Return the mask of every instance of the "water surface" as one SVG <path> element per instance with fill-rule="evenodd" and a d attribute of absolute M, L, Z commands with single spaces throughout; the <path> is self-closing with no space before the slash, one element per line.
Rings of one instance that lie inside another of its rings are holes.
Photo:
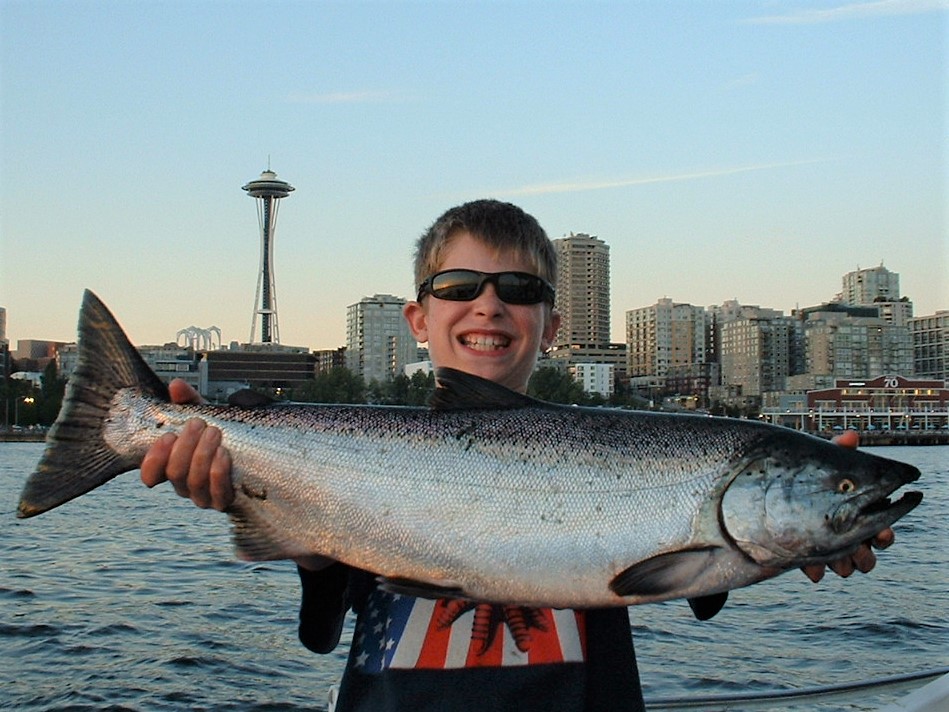
<path fill-rule="evenodd" d="M 43 451 L 40 443 L 0 443 L 0 661 L 0 696 L 6 709 L 236 710 L 325 709 L 326 691 L 342 673 L 352 623 L 347 624 L 343 644 L 329 656 L 316 656 L 297 643 L 296 622 L 299 592 L 295 568 L 287 562 L 248 564 L 234 560 L 227 518 L 216 512 L 199 510 L 176 496 L 167 485 L 148 491 L 133 472 L 38 518 L 16 520 L 15 510 L 22 484 Z M 817 586 L 796 571 L 730 594 L 726 608 L 709 622 L 696 622 L 684 601 L 632 607 L 630 613 L 644 689 L 648 698 L 804 687 L 864 679 L 937 667 L 949 663 L 949 552 L 945 524 L 949 519 L 949 447 L 893 447 L 871 449 L 877 454 L 914 463 L 924 472 L 918 487 L 925 493 L 924 503 L 896 524 L 897 544 L 883 553 L 874 572 L 844 580 L 830 574 Z M 794 710 L 872 710 L 902 693 L 881 694 L 845 702 L 798 704 Z"/>

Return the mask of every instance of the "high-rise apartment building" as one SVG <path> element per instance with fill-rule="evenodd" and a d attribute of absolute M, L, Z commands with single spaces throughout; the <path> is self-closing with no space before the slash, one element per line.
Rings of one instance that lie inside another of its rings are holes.
<path fill-rule="evenodd" d="M 625 378 L 626 361 L 624 344 L 610 344 L 610 286 L 609 245 L 593 235 L 572 234 L 552 241 L 558 257 L 557 291 L 556 306 L 562 317 L 562 323 L 548 357 L 541 365 L 551 364 L 565 370 L 584 386 L 584 391 L 606 394 L 604 388 L 612 393 L 612 383 L 608 388 L 602 385 L 605 373 L 610 372 L 616 377 Z M 597 374 L 595 385 L 590 374 Z M 596 367 L 609 364 L 608 370 Z"/>
<path fill-rule="evenodd" d="M 561 327 L 555 339 L 555 347 L 575 345 L 584 348 L 605 348 L 610 342 L 610 289 L 609 246 L 597 237 L 580 233 L 553 240 L 558 260 L 557 289 L 556 306 L 562 317 Z"/>
<path fill-rule="evenodd" d="M 346 365 L 352 372 L 362 376 L 367 383 L 373 380 L 383 382 L 401 373 L 404 366 L 417 360 L 418 350 L 417 344 L 402 314 L 405 299 L 385 294 L 377 294 L 347 307 L 347 328 Z"/>
<path fill-rule="evenodd" d="M 845 274 L 842 279 L 843 290 L 840 297 L 844 303 L 852 305 L 866 305 L 873 304 L 879 297 L 886 301 L 896 301 L 900 299 L 899 275 L 887 269 L 882 265 L 869 269 L 861 269 Z"/>
<path fill-rule="evenodd" d="M 878 317 L 854 317 L 838 311 L 826 312 L 814 311 L 809 313 L 803 325 L 807 358 L 806 372 L 813 375 L 831 375 L 837 378 L 869 379 L 884 375 L 914 376 L 915 371 L 913 361 L 913 344 L 909 329 L 905 326 L 891 324 Z"/>
<path fill-rule="evenodd" d="M 877 308 L 880 317 L 888 323 L 903 326 L 913 315 L 913 306 L 911 301 L 900 297 L 899 274 L 890 271 L 881 264 L 878 268 L 861 269 L 845 274 L 842 279 L 842 290 L 840 298 L 845 304 L 857 306 L 873 306 Z"/>
<path fill-rule="evenodd" d="M 923 378 L 932 378 L 944 380 L 949 380 L 949 310 L 941 310 L 932 315 L 916 317 L 908 320 L 913 346 L 913 358 L 916 375 Z"/>
<path fill-rule="evenodd" d="M 729 300 L 718 306 L 709 307 L 711 331 L 710 359 L 719 362 L 721 385 L 734 392 L 740 392 L 743 397 L 758 397 L 767 392 L 784 389 L 789 376 L 802 372 L 804 368 L 803 341 L 799 320 L 784 316 L 782 311 L 753 305 L 743 305 L 735 300 Z"/>
<path fill-rule="evenodd" d="M 654 305 L 626 311 L 627 366 L 629 377 L 652 376 L 665 377 L 678 367 L 706 363 L 708 350 L 708 315 L 703 307 L 674 302 L 668 298 L 662 298 Z"/>
<path fill-rule="evenodd" d="M 766 392 L 783 390 L 790 374 L 794 344 L 795 320 L 785 317 L 760 318 L 744 317 L 722 322 L 720 329 L 720 369 L 722 386 L 741 388 L 742 397 L 759 397 Z"/>

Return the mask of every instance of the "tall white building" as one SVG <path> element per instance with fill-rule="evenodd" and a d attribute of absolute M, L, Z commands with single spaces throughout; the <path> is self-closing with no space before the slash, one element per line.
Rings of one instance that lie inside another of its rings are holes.
<path fill-rule="evenodd" d="M 597 237 L 580 233 L 553 240 L 558 260 L 557 289 L 556 306 L 562 317 L 562 325 L 554 341 L 555 346 L 575 345 L 585 348 L 605 348 L 610 342 L 610 285 L 609 246 Z"/>
<path fill-rule="evenodd" d="M 889 270 L 882 265 L 869 269 L 861 269 L 845 274 L 842 279 L 842 290 L 840 298 L 843 303 L 855 306 L 872 306 L 877 308 L 880 317 L 888 323 L 903 326 L 913 315 L 913 306 L 911 301 L 900 296 L 899 274 Z"/>
<path fill-rule="evenodd" d="M 900 299 L 899 275 L 887 269 L 882 265 L 868 269 L 858 269 L 844 275 L 842 279 L 842 288 L 841 298 L 844 303 L 857 306 L 873 304 L 879 298 L 885 301 L 896 301 Z"/>
<path fill-rule="evenodd" d="M 401 298 L 386 294 L 377 294 L 347 307 L 347 338 L 346 365 L 352 372 L 362 376 L 367 383 L 373 380 L 383 382 L 401 373 L 404 365 L 418 361 L 418 346 L 402 315 L 402 309 L 406 301 Z"/>

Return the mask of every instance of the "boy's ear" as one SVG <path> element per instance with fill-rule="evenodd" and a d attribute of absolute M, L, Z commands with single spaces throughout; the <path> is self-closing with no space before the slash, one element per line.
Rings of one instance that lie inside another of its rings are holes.
<path fill-rule="evenodd" d="M 551 309 L 545 323 L 540 350 L 545 351 L 549 350 L 552 346 L 557 333 L 560 327 L 562 319 L 558 311 Z"/>
<path fill-rule="evenodd" d="M 423 305 L 417 301 L 410 301 L 405 304 L 403 308 L 403 315 L 415 339 L 419 343 L 424 343 L 428 341 L 427 318 Z"/>

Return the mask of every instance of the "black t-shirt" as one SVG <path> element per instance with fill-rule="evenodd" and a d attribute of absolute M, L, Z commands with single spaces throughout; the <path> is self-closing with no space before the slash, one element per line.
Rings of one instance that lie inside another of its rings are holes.
<path fill-rule="evenodd" d="M 336 706 L 337 712 L 395 710 L 476 710 L 480 712 L 550 710 L 599 710 L 639 712 L 644 709 L 627 610 L 620 608 L 586 610 L 544 609 L 476 603 L 452 599 L 432 600 L 391 594 L 376 588 L 373 575 L 337 564 L 317 573 L 300 570 L 303 593 L 300 617 L 300 639 L 309 649 L 322 653 L 331 651 L 338 642 L 345 612 L 351 606 L 356 614 L 356 627 Z"/>

